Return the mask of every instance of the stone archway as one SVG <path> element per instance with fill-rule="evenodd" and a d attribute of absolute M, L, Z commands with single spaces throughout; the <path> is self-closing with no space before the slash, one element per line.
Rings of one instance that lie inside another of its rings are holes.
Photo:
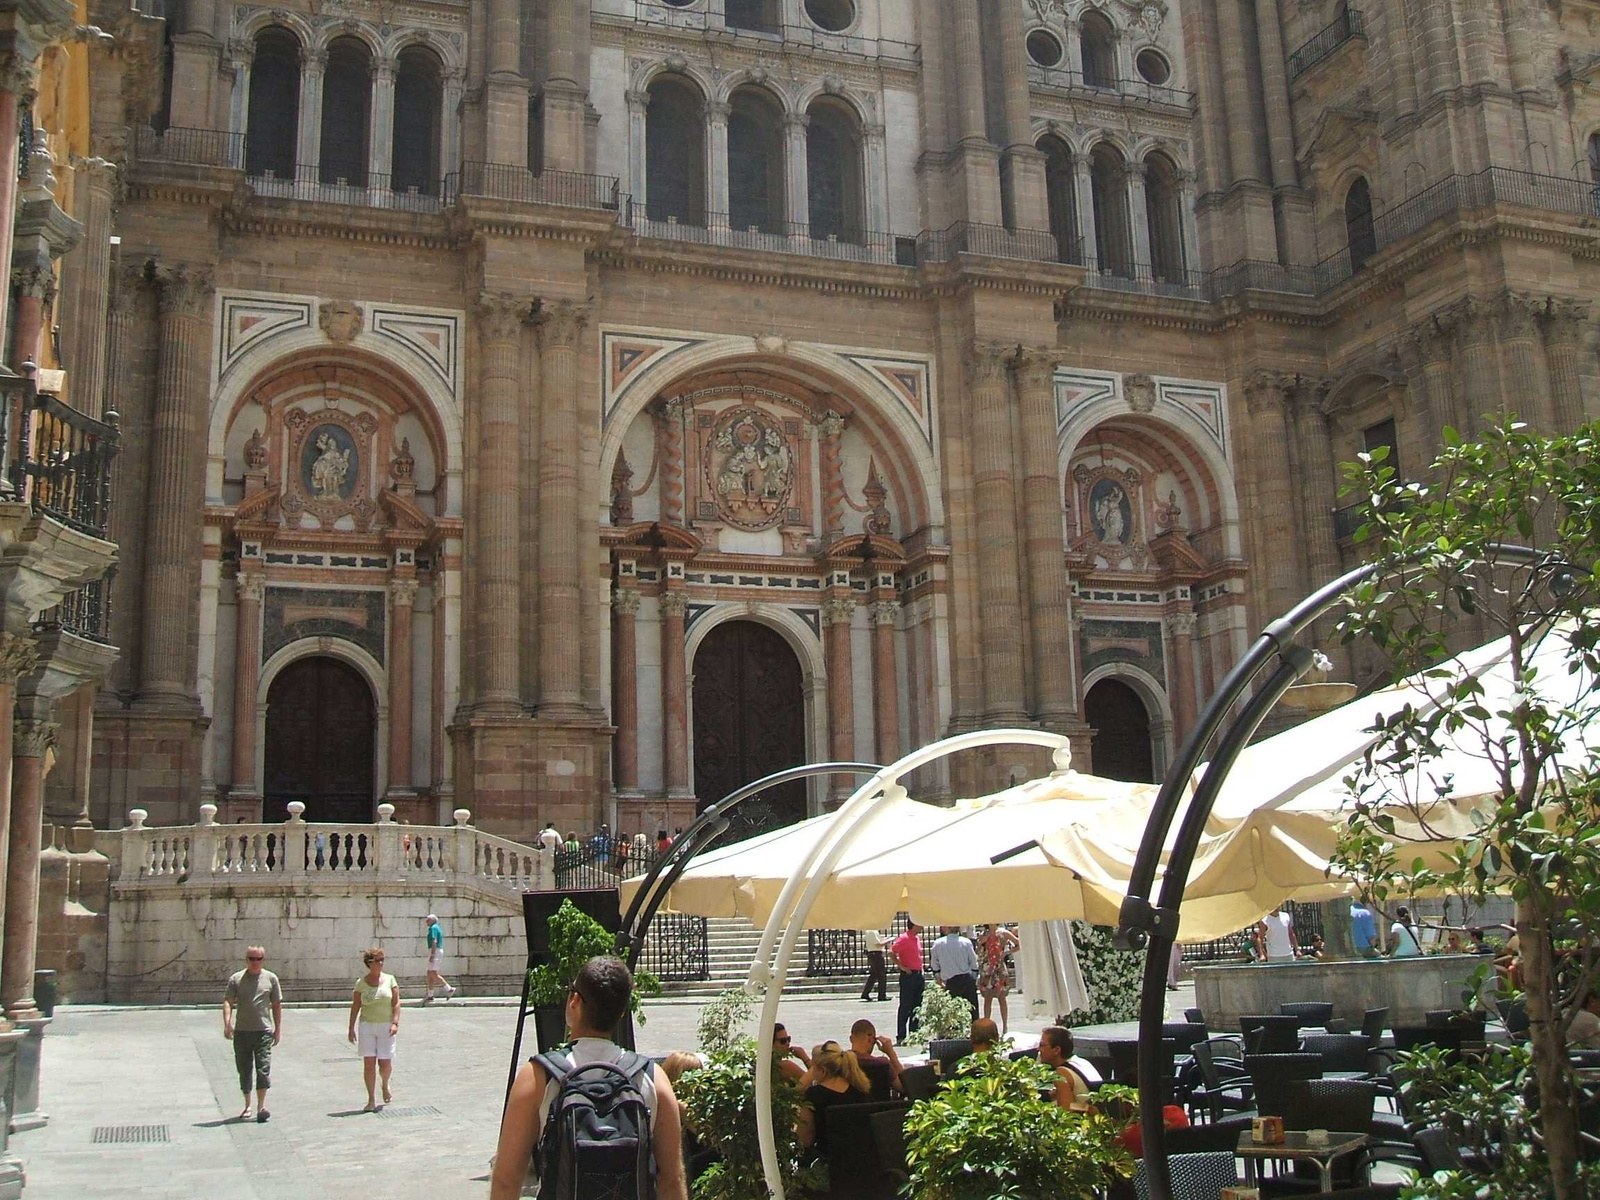
<path fill-rule="evenodd" d="M 1156 775 L 1150 714 L 1142 698 L 1134 688 L 1117 678 L 1107 677 L 1094 684 L 1085 697 L 1084 716 L 1093 731 L 1091 758 L 1093 774 L 1103 777 L 1133 782 L 1156 782 Z"/>
<path fill-rule="evenodd" d="M 735 788 L 770 773 L 806 762 L 805 699 L 801 662 L 782 634 L 763 623 L 747 620 L 729 620 L 707 632 L 693 660 L 692 730 L 695 791 L 699 809 L 715 802 Z M 723 840 L 732 841 L 803 820 L 807 814 L 805 782 L 797 781 L 773 789 L 744 803 L 732 815 L 733 827 Z"/>
<path fill-rule="evenodd" d="M 370 822 L 375 818 L 377 711 L 371 687 L 356 668 L 331 656 L 315 655 L 296 660 L 277 674 L 268 691 L 266 720 L 263 819 L 270 822 L 286 818 L 288 802 L 299 800 L 306 804 L 304 819 L 310 822 Z"/>

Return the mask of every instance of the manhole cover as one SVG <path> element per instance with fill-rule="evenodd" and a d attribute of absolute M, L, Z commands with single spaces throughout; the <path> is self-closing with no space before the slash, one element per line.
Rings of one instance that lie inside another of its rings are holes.
<path fill-rule="evenodd" d="M 169 1127 L 165 1125 L 119 1125 L 95 1127 L 92 1132 L 92 1144 L 153 1144 L 170 1142 Z"/>
<path fill-rule="evenodd" d="M 424 1116 L 436 1116 L 443 1115 L 441 1111 L 434 1106 L 427 1105 L 419 1106 L 395 1107 L 387 1106 L 379 1109 L 376 1115 L 382 1118 L 398 1118 Z"/>

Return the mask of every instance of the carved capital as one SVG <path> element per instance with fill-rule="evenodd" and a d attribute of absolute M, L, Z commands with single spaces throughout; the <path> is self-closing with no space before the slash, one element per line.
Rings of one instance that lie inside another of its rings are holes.
<path fill-rule="evenodd" d="M 413 605 L 419 585 L 417 580 L 413 578 L 394 578 L 389 581 L 388 589 L 390 597 L 394 605 L 409 607 Z"/>
<path fill-rule="evenodd" d="M 19 297 L 28 297 L 47 302 L 54 297 L 56 289 L 56 279 L 53 270 L 47 267 L 36 265 L 11 269 L 11 286 Z"/>
<path fill-rule="evenodd" d="M 901 606 L 898 601 L 886 600 L 879 600 L 872 603 L 869 607 L 870 621 L 876 626 L 888 626 L 892 627 L 897 623 Z"/>
<path fill-rule="evenodd" d="M 375 60 L 373 64 L 373 78 L 375 82 L 392 83 L 397 71 L 397 62 L 394 58 L 383 57 Z"/>
<path fill-rule="evenodd" d="M 1166 621 L 1167 627 L 1171 636 L 1175 638 L 1192 638 L 1196 630 L 1197 618 L 1193 612 L 1184 612 L 1170 615 Z"/>
<path fill-rule="evenodd" d="M 238 601 L 242 603 L 249 602 L 259 604 L 263 598 L 264 592 L 264 579 L 258 572 L 240 572 L 236 578 L 236 594 Z"/>
<path fill-rule="evenodd" d="M 42 758 L 56 744 L 58 725 L 51 721 L 20 720 L 13 723 L 13 756 L 19 758 Z"/>
<path fill-rule="evenodd" d="M 1333 384 L 1331 379 L 1322 377 L 1301 375 L 1296 377 L 1292 389 L 1292 394 L 1297 417 L 1322 419 L 1326 414 L 1326 401 Z"/>
<path fill-rule="evenodd" d="M 14 51 L 0 55 L 0 90 L 14 94 L 20 97 L 31 95 L 36 91 L 39 61 L 36 57 L 27 57 Z"/>
<path fill-rule="evenodd" d="M 1123 176 L 1130 181 L 1136 180 L 1143 181 L 1147 173 L 1147 166 L 1144 162 L 1129 160 L 1123 164 Z"/>
<path fill-rule="evenodd" d="M 559 301 L 542 307 L 539 328 L 542 348 L 547 349 L 576 349 L 592 314 L 592 306 L 587 303 L 571 301 Z"/>
<path fill-rule="evenodd" d="M 1424 364 L 1447 362 L 1452 355 L 1458 316 L 1454 312 L 1444 311 L 1424 317 L 1409 328 L 1404 336 Z"/>
<path fill-rule="evenodd" d="M 15 684 L 18 678 L 29 674 L 36 668 L 38 659 L 38 645 L 33 639 L 12 634 L 0 634 L 0 684 Z"/>
<path fill-rule="evenodd" d="M 856 602 L 854 596 L 831 596 L 823 599 L 820 606 L 823 625 L 847 625 L 853 621 L 856 609 Z"/>
<path fill-rule="evenodd" d="M 304 70 L 320 74 L 325 68 L 328 56 L 326 50 L 318 49 L 306 49 L 301 52 L 300 61 Z"/>
<path fill-rule="evenodd" d="M 731 104 L 727 102 L 715 101 L 707 101 L 702 108 L 703 115 L 708 122 L 725 124 L 731 113 Z"/>
<path fill-rule="evenodd" d="M 1515 339 L 1535 340 L 1538 336 L 1538 319 L 1542 309 L 1541 301 L 1529 295 L 1508 290 L 1499 296 L 1497 308 L 1501 337 L 1508 340 Z"/>
<path fill-rule="evenodd" d="M 1248 411 L 1254 417 L 1281 411 L 1286 392 L 1293 383 L 1293 377 L 1282 372 L 1270 370 L 1257 370 L 1248 375 L 1243 383 Z"/>
<path fill-rule="evenodd" d="M 1495 328 L 1496 306 L 1494 302 L 1475 296 L 1468 296 L 1448 306 L 1436 314 L 1441 326 L 1451 325 L 1462 341 L 1468 343 L 1483 343 L 1495 339 Z"/>
<path fill-rule="evenodd" d="M 1060 362 L 1058 352 L 1050 348 L 1024 347 L 1018 349 L 1013 360 L 1019 386 L 1029 392 L 1053 389 L 1055 371 Z"/>
<path fill-rule="evenodd" d="M 650 95 L 646 90 L 627 89 L 625 93 L 625 99 L 629 112 L 642 114 L 648 109 L 650 102 Z"/>
<path fill-rule="evenodd" d="M 1012 347 L 1002 344 L 973 340 L 966 348 L 963 362 L 969 387 L 973 387 L 1004 382 Z"/>
<path fill-rule="evenodd" d="M 662 593 L 659 599 L 660 610 L 664 618 L 672 618 L 681 619 L 686 615 L 688 600 L 686 594 L 680 591 L 670 590 Z"/>
<path fill-rule="evenodd" d="M 1552 344 L 1569 344 L 1578 340 L 1589 318 L 1590 302 L 1582 300 L 1548 298 L 1538 315 L 1540 325 L 1547 340 Z"/>
<path fill-rule="evenodd" d="M 641 604 L 641 597 L 639 592 L 632 588 L 619 588 L 613 591 L 611 602 L 613 610 L 619 617 L 634 618 L 639 611 Z"/>
<path fill-rule="evenodd" d="M 785 127 L 793 133 L 797 132 L 802 133 L 810 126 L 810 118 L 808 114 L 797 112 L 787 112 L 783 119 Z"/>
<path fill-rule="evenodd" d="M 824 439 L 836 439 L 841 437 L 846 425 L 845 417 L 830 410 L 817 424 L 818 434 Z"/>
<path fill-rule="evenodd" d="M 214 292 L 214 276 L 209 268 L 197 269 L 181 264 L 172 266 L 156 266 L 151 278 L 156 290 L 159 310 L 163 316 L 201 317 L 209 310 Z"/>
<path fill-rule="evenodd" d="M 475 307 L 482 337 L 494 340 L 517 340 L 520 336 L 522 327 L 529 319 L 533 310 L 533 301 L 506 293 L 482 292 Z"/>

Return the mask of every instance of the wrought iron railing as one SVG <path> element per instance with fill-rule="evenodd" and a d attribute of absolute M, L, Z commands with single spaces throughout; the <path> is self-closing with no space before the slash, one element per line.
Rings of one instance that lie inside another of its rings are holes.
<path fill-rule="evenodd" d="M 658 913 L 652 922 L 634 965 L 654 974 L 663 981 L 672 982 L 704 981 L 710 979 L 710 961 L 708 923 L 706 917 L 669 913 Z"/>
<path fill-rule="evenodd" d="M 1064 246 L 1051 230 L 1011 229 L 998 225 L 970 222 L 959 222 L 941 230 L 922 231 L 916 241 L 917 264 L 950 261 L 962 253 L 998 258 L 1042 262 L 1081 262 L 1081 245 L 1076 238 Z"/>
<path fill-rule="evenodd" d="M 1108 263 L 1088 271 L 1084 279 L 1084 286 L 1107 290 L 1200 299 L 1206 297 L 1208 277 L 1206 272 L 1189 270 L 1176 264 Z"/>
<path fill-rule="evenodd" d="M 258 196 L 351 206 L 429 213 L 440 211 L 444 179 L 437 177 L 411 183 L 414 177 L 369 171 L 363 168 L 350 168 L 347 175 L 340 173 L 343 169 L 311 164 L 299 164 L 291 177 L 284 177 L 270 170 L 249 177 L 249 184 Z"/>
<path fill-rule="evenodd" d="M 119 448 L 120 437 L 115 413 L 104 423 L 71 408 L 49 393 L 35 393 L 30 431 L 20 449 L 32 507 L 80 531 L 99 538 L 105 535 L 111 501 L 111 467 Z"/>
<path fill-rule="evenodd" d="M 447 176 L 445 182 L 445 204 L 451 204 L 462 196 L 479 196 L 525 203 L 617 211 L 621 200 L 619 180 L 615 177 L 547 169 L 537 172 L 521 166 L 484 162 L 465 162 L 459 172 Z"/>
<path fill-rule="evenodd" d="M 1337 540 L 1351 540 L 1367 519 L 1369 510 L 1365 501 L 1335 509 L 1333 513 L 1333 524 L 1334 534 Z"/>
<path fill-rule="evenodd" d="M 1118 95 L 1186 109 L 1193 107 L 1194 92 L 1151 83 L 1142 79 L 1120 79 L 1075 71 L 1067 67 L 1046 67 L 1031 63 L 1028 68 L 1029 80 L 1033 87 L 1049 91 L 1066 92 L 1114 93 Z"/>
<path fill-rule="evenodd" d="M 1184 962 L 1193 965 L 1227 962 L 1241 962 L 1251 959 L 1256 926 L 1252 925 L 1230 935 L 1200 943 L 1185 944 L 1182 951 Z M 1298 944 L 1302 947 L 1309 947 L 1313 936 L 1325 936 L 1325 916 L 1323 906 L 1319 903 L 1288 902 L 1287 908 L 1290 914 Z"/>
<path fill-rule="evenodd" d="M 862 943 L 860 930 L 826 929 L 808 930 L 806 976 L 822 978 L 837 978 L 861 975 L 867 970 L 866 948 Z M 928 963 L 932 945 L 938 936 L 938 930 L 923 926 L 920 936 L 924 955 L 924 964 Z M 908 916 L 903 912 L 898 914 L 886 934 L 897 938 L 907 928 Z M 895 969 L 891 958 L 890 969 Z"/>
<path fill-rule="evenodd" d="M 773 220 L 736 229 L 727 213 L 690 213 L 685 221 L 669 215 L 666 219 L 651 219 L 647 206 L 632 204 L 628 222 L 639 237 L 847 261 L 915 266 L 912 240 L 885 233 L 856 229 L 848 225 L 826 229 L 806 223 Z"/>
<path fill-rule="evenodd" d="M 1344 7 L 1335 19 L 1287 57 L 1289 76 L 1292 80 L 1332 55 L 1340 46 L 1354 38 L 1365 38 L 1362 15 L 1360 10 Z"/>
<path fill-rule="evenodd" d="M 37 632 L 58 629 L 92 641 L 104 644 L 112 644 L 112 602 L 115 571 L 114 567 L 103 578 L 85 585 L 64 597 L 58 605 L 43 611 L 33 624 Z"/>
<path fill-rule="evenodd" d="M 244 165 L 244 133 L 234 131 L 173 126 L 161 131 L 141 124 L 136 130 L 135 153 L 140 161 L 181 163 L 206 166 L 240 168 Z"/>

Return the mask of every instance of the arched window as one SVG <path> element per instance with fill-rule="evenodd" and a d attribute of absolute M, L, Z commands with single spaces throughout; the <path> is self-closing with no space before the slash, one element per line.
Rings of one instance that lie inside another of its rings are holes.
<path fill-rule="evenodd" d="M 1046 157 L 1047 202 L 1050 228 L 1056 240 L 1058 249 L 1057 261 L 1082 264 L 1082 246 L 1077 213 L 1075 166 L 1070 150 L 1062 140 L 1052 135 L 1046 135 L 1036 146 Z"/>
<path fill-rule="evenodd" d="M 371 91 L 371 53 L 366 43 L 355 37 L 340 37 L 329 44 L 323 89 L 320 152 L 320 181 L 325 184 L 346 184 L 356 187 L 366 187 L 369 156 L 369 122 Z"/>
<path fill-rule="evenodd" d="M 438 195 L 441 174 L 440 161 L 442 85 L 442 65 L 436 53 L 425 46 L 411 45 L 403 49 L 398 56 L 395 81 L 392 156 L 393 191 L 403 193 L 413 188 L 423 195 Z"/>
<path fill-rule="evenodd" d="M 1148 233 L 1153 277 L 1160 282 L 1180 284 L 1186 282 L 1182 198 L 1176 166 L 1164 154 L 1152 153 L 1146 157 L 1145 189 Z"/>
<path fill-rule="evenodd" d="M 1084 79 L 1085 86 L 1116 90 L 1118 76 L 1115 43 L 1115 32 L 1111 23 L 1103 14 L 1091 11 L 1081 16 L 1079 25 Z"/>
<path fill-rule="evenodd" d="M 841 241 L 860 244 L 864 239 L 864 198 L 861 136 L 855 114 L 842 105 L 824 100 L 813 104 L 808 111 L 807 152 L 808 217 L 811 237 L 821 239 L 832 236 Z"/>
<path fill-rule="evenodd" d="M 694 86 L 680 77 L 658 76 L 648 87 L 649 101 L 646 118 L 646 216 L 653 221 L 675 220 L 681 224 L 700 226 L 705 225 L 705 162 L 702 96 Z"/>
<path fill-rule="evenodd" d="M 251 176 L 264 176 L 269 170 L 280 179 L 293 179 L 295 171 L 300 93 L 300 43 L 293 33 L 279 26 L 268 26 L 256 36 L 250 71 L 246 139 L 246 171 Z"/>
<path fill-rule="evenodd" d="M 727 167 L 730 227 L 738 232 L 754 228 L 769 234 L 784 233 L 784 144 L 780 108 L 767 92 L 749 86 L 733 92 L 727 130 Z"/>
<path fill-rule="evenodd" d="M 1106 143 L 1100 143 L 1093 148 L 1090 155 L 1094 224 L 1099 257 L 1098 267 L 1101 272 L 1127 277 L 1132 276 L 1131 230 L 1127 192 L 1125 159 L 1116 148 Z"/>
<path fill-rule="evenodd" d="M 1600 186 L 1600 133 L 1590 135 L 1588 142 L 1588 159 L 1592 182 Z"/>
<path fill-rule="evenodd" d="M 1374 226 L 1372 202 L 1368 181 L 1363 177 L 1358 177 L 1351 185 L 1347 192 L 1344 205 L 1344 217 L 1352 271 L 1359 270 L 1377 250 Z"/>

